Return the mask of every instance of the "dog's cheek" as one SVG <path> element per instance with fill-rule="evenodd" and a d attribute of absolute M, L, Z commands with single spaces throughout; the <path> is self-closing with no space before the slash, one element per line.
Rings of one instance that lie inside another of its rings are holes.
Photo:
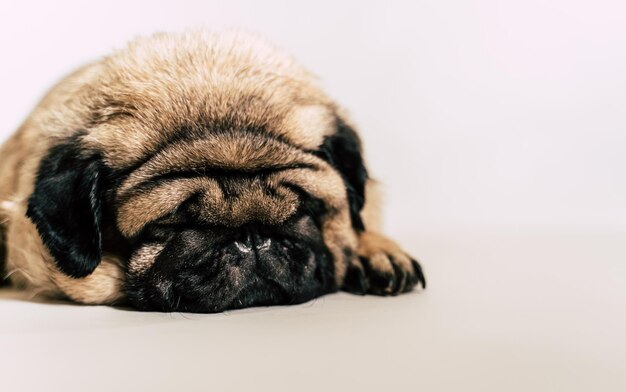
<path fill-rule="evenodd" d="M 86 304 L 113 304 L 121 300 L 123 296 L 123 285 L 124 273 L 120 265 L 120 261 L 113 257 L 105 255 L 102 259 L 101 264 L 95 269 L 93 273 L 84 278 L 77 279 L 69 277 L 58 271 L 53 271 L 52 278 L 56 284 L 63 292 L 66 296 L 75 301 Z"/>

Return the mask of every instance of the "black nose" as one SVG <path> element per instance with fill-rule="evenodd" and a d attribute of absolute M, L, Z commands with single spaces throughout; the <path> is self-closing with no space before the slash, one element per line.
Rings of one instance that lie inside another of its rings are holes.
<path fill-rule="evenodd" d="M 238 251 L 245 254 L 250 253 L 255 253 L 259 254 L 267 251 L 271 248 L 272 244 L 272 238 L 261 236 L 257 231 L 252 229 L 249 229 L 245 231 L 240 239 L 235 241 L 234 244 Z"/>

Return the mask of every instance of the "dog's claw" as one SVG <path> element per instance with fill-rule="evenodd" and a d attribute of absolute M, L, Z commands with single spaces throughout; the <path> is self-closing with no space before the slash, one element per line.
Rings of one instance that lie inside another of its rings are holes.
<path fill-rule="evenodd" d="M 422 287 L 422 288 L 426 290 L 427 285 L 425 276 L 423 272 L 423 270 L 419 262 L 414 259 L 411 259 L 411 261 L 413 268 L 415 272 L 416 279 L 415 284 L 419 285 L 420 283 Z"/>

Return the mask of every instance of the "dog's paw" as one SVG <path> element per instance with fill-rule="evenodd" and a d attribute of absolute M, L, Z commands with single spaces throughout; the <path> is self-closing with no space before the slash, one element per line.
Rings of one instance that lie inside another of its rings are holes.
<path fill-rule="evenodd" d="M 357 250 L 358 260 L 354 260 L 348 267 L 347 273 L 344 282 L 343 290 L 358 294 L 395 295 L 410 291 L 418 284 L 426 289 L 426 281 L 420 264 L 408 255 L 393 241 L 379 234 L 365 232 L 359 237 L 359 246 Z"/>

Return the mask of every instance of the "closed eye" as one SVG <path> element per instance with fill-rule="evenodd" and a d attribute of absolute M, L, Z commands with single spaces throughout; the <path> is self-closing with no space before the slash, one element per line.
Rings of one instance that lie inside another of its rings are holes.
<path fill-rule="evenodd" d="M 326 204 L 322 199 L 313 196 L 307 192 L 299 185 L 288 182 L 282 182 L 281 185 L 297 194 L 300 200 L 300 203 L 297 215 L 301 215 L 303 214 L 311 216 L 319 226 L 324 215 L 326 215 L 328 211 Z"/>

